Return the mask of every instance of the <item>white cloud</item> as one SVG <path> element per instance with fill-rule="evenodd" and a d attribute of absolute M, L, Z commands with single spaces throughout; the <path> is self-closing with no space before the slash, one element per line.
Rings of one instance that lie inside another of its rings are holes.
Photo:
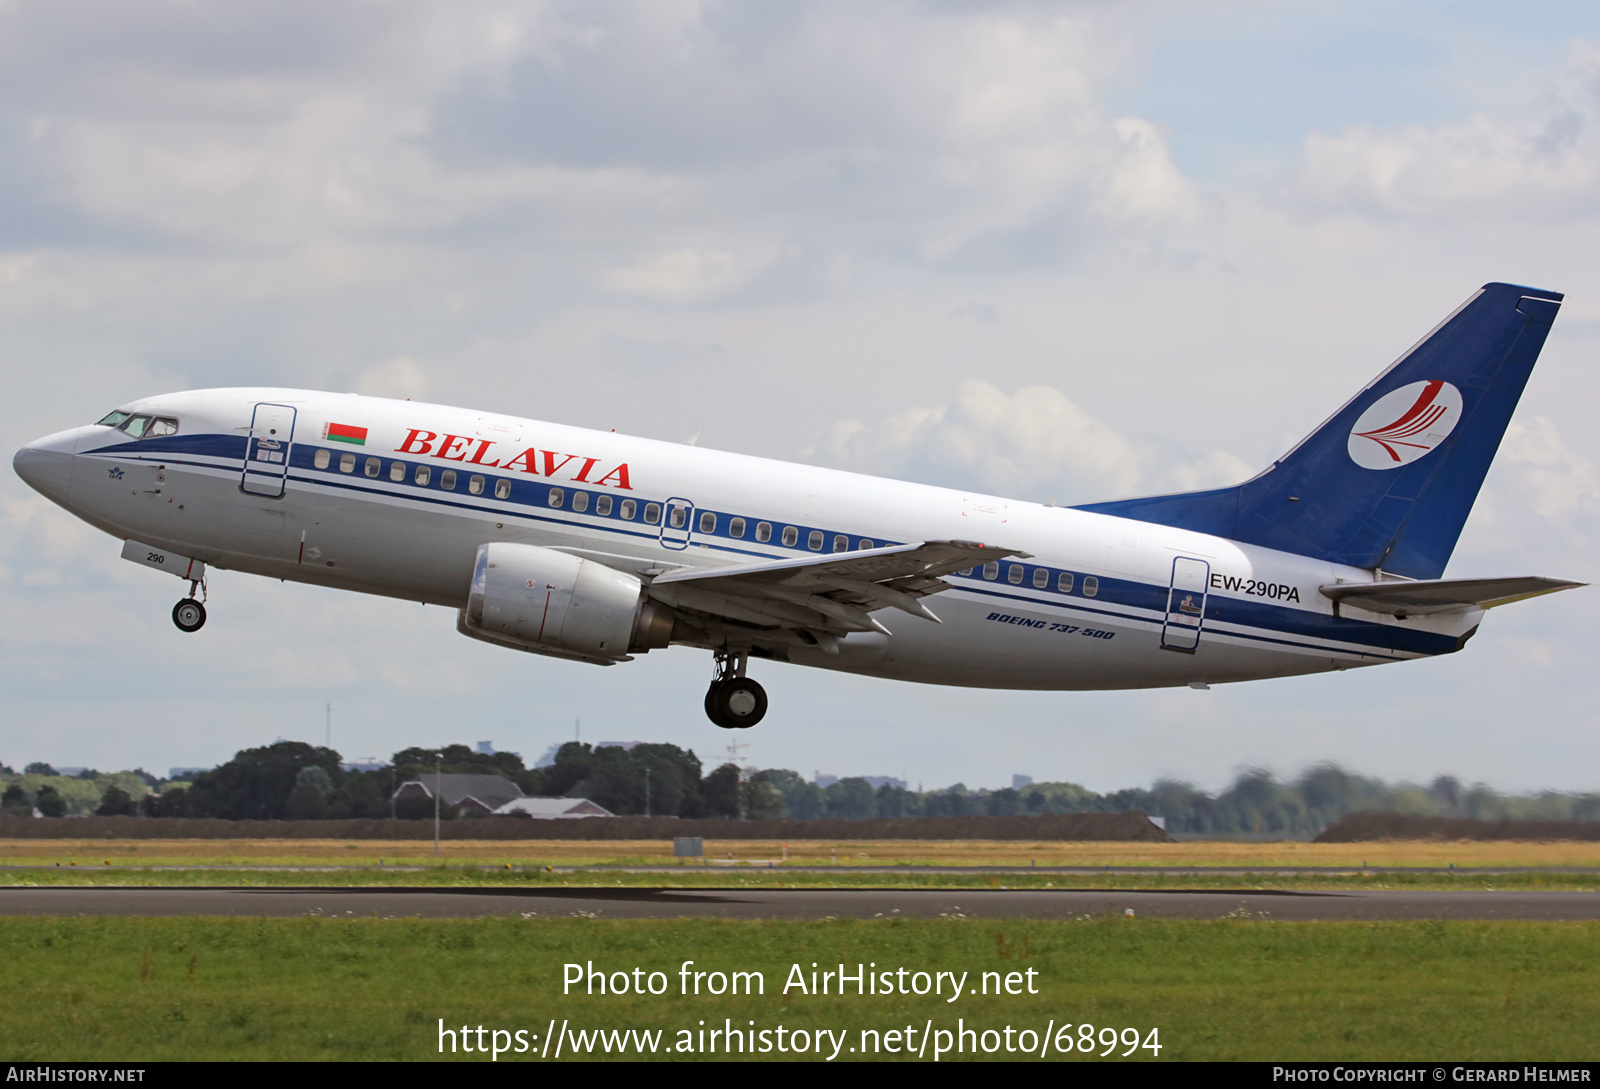
<path fill-rule="evenodd" d="M 1600 476 L 1593 462 L 1571 447 L 1553 422 L 1541 415 L 1512 420 L 1464 535 L 1464 542 L 1478 553 L 1487 553 L 1496 565 L 1538 566 L 1538 573 L 1585 580 L 1596 578 L 1594 555 L 1596 542 L 1600 542 Z"/>
<path fill-rule="evenodd" d="M 1156 459 L 1114 428 L 1090 415 L 1057 389 L 1045 386 L 1026 387 L 1009 394 L 981 379 L 964 380 L 952 405 L 909 408 L 872 427 L 854 419 L 835 423 L 825 438 L 803 456 L 840 468 L 1025 498 L 1079 503 L 1130 495 L 1142 490 L 1191 489 L 1237 482 L 1249 474 L 1249 466 L 1233 455 L 1217 451 L 1191 462 L 1146 469 Z"/>
<path fill-rule="evenodd" d="M 1600 478 L 1591 462 L 1570 449 L 1554 424 L 1543 416 L 1536 415 L 1525 421 L 1515 419 L 1509 426 L 1496 461 L 1514 472 L 1517 479 L 1515 490 L 1530 509 L 1542 519 L 1556 524 L 1570 524 L 1581 515 L 1600 513 Z"/>
<path fill-rule="evenodd" d="M 1302 163 L 1283 196 L 1324 209 L 1346 209 L 1390 217 L 1423 219 L 1468 214 L 1531 220 L 1591 214 L 1600 210 L 1600 47 L 1581 41 L 1572 46 L 1566 68 L 1548 82 L 1540 95 L 1516 108 L 1478 113 L 1462 121 L 1436 126 L 1410 125 L 1385 130 L 1357 124 L 1335 135 L 1312 133 L 1305 140 Z"/>
<path fill-rule="evenodd" d="M 612 270 L 602 278 L 605 286 L 618 293 L 666 303 L 701 303 L 727 294 L 746 283 L 754 270 L 741 267 L 741 262 L 728 252 L 687 249 L 658 255 L 644 259 L 628 267 Z"/>
<path fill-rule="evenodd" d="M 355 392 L 365 395 L 412 400 L 424 400 L 428 398 L 430 385 L 427 372 L 422 363 L 408 356 L 399 356 L 371 366 L 362 371 L 357 380 Z"/>

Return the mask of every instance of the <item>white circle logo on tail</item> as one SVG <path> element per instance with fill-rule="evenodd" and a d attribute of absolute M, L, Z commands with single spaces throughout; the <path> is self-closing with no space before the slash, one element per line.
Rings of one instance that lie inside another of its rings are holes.
<path fill-rule="evenodd" d="M 1392 469 L 1411 463 L 1430 452 L 1450 435 L 1461 417 L 1462 397 L 1457 387 L 1440 379 L 1413 383 L 1392 391 L 1377 400 L 1357 420 L 1348 438 L 1348 452 L 1353 462 L 1364 468 L 1377 470 Z"/>

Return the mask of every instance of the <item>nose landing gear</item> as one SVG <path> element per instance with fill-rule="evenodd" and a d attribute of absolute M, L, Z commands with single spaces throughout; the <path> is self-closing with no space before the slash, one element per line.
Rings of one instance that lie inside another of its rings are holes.
<path fill-rule="evenodd" d="M 744 675 L 749 653 L 734 654 L 720 650 L 715 656 L 717 674 L 706 694 L 704 705 L 707 716 L 716 725 L 725 729 L 740 729 L 755 726 L 764 716 L 768 707 L 768 698 L 762 686 Z"/>
<path fill-rule="evenodd" d="M 171 614 L 174 624 L 184 633 L 193 633 L 205 625 L 207 615 L 203 602 L 194 597 L 197 585 L 204 594 L 204 584 L 191 582 L 190 596 L 179 601 L 174 607 Z"/>

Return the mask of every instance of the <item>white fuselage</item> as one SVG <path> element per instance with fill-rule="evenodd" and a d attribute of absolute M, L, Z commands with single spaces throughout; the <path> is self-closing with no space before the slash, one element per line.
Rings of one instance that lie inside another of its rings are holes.
<path fill-rule="evenodd" d="M 1371 582 L 1374 573 L 1156 524 L 444 406 L 306 391 L 264 388 L 207 390 L 148 398 L 126 408 L 178 420 L 174 435 L 135 439 L 103 425 L 83 427 L 29 445 L 28 482 L 83 519 L 112 535 L 252 574 L 462 608 L 480 544 L 505 541 L 577 551 L 645 578 L 682 566 L 713 567 L 888 544 L 951 539 L 983 541 L 1028 555 L 948 577 L 954 588 L 927 599 L 942 625 L 889 609 L 874 614 L 891 634 L 845 639 L 836 653 L 800 646 L 786 652 L 790 661 L 902 680 L 994 688 L 1103 689 L 1203 684 L 1302 674 L 1457 650 L 1479 621 L 1477 608 L 1402 621 L 1375 613 L 1341 617 L 1318 587 L 1339 582 Z M 1163 632 L 1175 603 L 1175 560 L 1200 596 L 1185 608 L 1204 622 L 1192 652 L 1163 648 Z M 662 510 L 673 500 L 692 509 L 676 528 Z"/>

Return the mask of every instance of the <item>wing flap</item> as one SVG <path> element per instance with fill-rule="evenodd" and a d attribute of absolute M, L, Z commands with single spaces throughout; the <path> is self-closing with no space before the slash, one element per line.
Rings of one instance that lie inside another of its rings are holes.
<path fill-rule="evenodd" d="M 681 569 L 663 573 L 650 582 L 649 593 L 672 607 L 701 612 L 747 624 L 819 632 L 845 633 L 885 629 L 867 614 L 883 608 L 894 608 L 937 623 L 939 618 L 918 599 L 951 588 L 941 576 L 1008 557 L 1026 557 L 1026 552 L 969 541 L 951 540 L 913 543 L 852 552 L 806 556 L 710 569 Z"/>

